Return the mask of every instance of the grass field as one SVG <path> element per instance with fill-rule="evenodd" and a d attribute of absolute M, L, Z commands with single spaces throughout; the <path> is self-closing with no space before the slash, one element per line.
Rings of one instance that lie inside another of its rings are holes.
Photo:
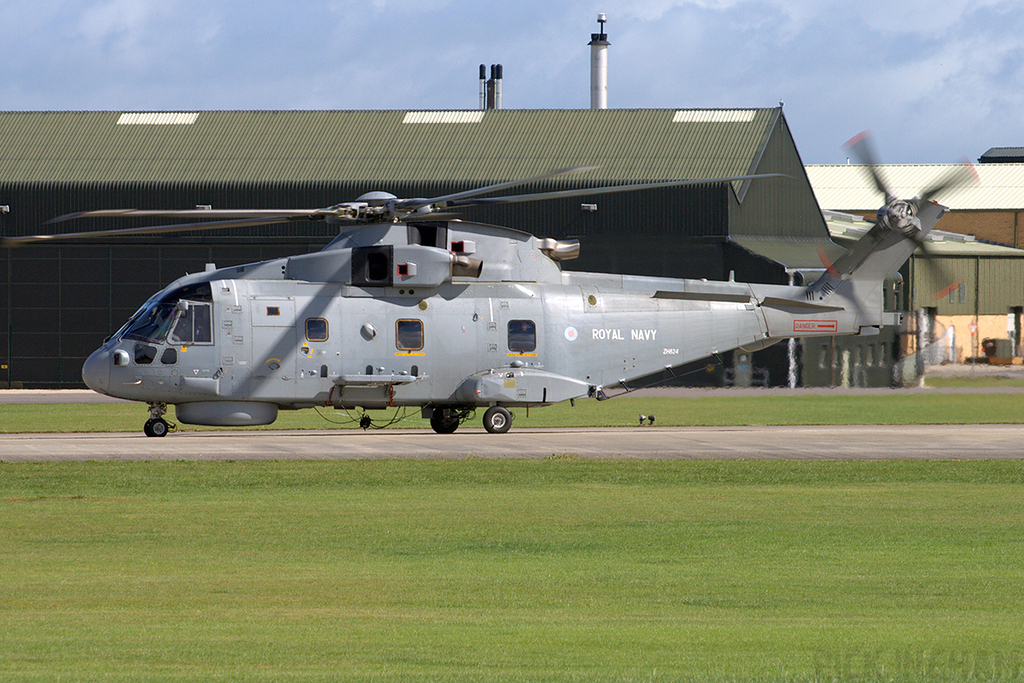
<path fill-rule="evenodd" d="M 1024 378 L 985 375 L 977 374 L 972 376 L 968 370 L 967 374 L 945 377 L 929 376 L 926 381 L 926 386 L 930 388 L 996 388 L 1019 389 L 1024 387 Z"/>
<path fill-rule="evenodd" d="M 75 463 L 0 465 L 0 681 L 909 681 L 1020 680 L 1024 675 L 1024 461 L 920 462 L 598 461 L 554 459 L 545 461 L 381 461 L 246 463 Z"/>
<path fill-rule="evenodd" d="M 656 415 L 658 425 L 686 426 L 705 425 L 714 426 L 806 424 L 1018 424 L 1024 422 L 1024 393 L 922 393 L 894 391 L 886 394 L 863 394 L 731 396 L 719 393 L 699 398 L 640 398 L 628 396 L 607 401 L 581 400 L 574 406 L 564 403 L 544 408 L 516 409 L 514 428 L 576 426 L 628 426 L 637 424 L 637 414 Z M 0 405 L 0 433 L 83 431 L 140 431 L 149 412 L 143 403 L 42 405 Z M 312 429 L 357 428 L 359 415 L 327 409 L 297 411 L 281 411 L 278 420 L 267 429 Z M 417 409 L 410 408 L 395 426 L 430 429 L 428 422 L 421 419 Z M 398 410 L 369 412 L 376 425 L 391 422 Z M 480 413 L 469 424 L 480 427 Z M 168 418 L 174 420 L 172 406 Z M 183 424 L 181 429 L 197 429 Z"/>
<path fill-rule="evenodd" d="M 1024 461 L 888 462 L 481 460 L 451 461 L 225 462 L 0 464 L 0 681 L 1021 681 L 1024 669 Z M 637 413 L 657 414 L 658 424 L 1021 423 L 1024 395 L 897 393 L 880 395 L 712 396 L 691 399 L 631 397 L 517 412 L 516 427 L 635 424 Z M 139 404 L 0 406 L 0 432 L 139 430 L 146 411 Z M 336 428 L 344 413 L 286 412 L 272 428 Z M 414 410 L 400 426 L 428 427 Z M 379 424 L 395 413 L 371 412 Z"/>

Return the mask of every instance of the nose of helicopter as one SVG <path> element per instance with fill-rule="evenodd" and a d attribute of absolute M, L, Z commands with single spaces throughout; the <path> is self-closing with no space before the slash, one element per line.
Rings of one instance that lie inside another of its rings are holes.
<path fill-rule="evenodd" d="M 85 362 L 82 369 L 82 378 L 86 385 L 91 389 L 99 393 L 107 394 L 110 381 L 111 354 L 107 348 L 100 348 L 92 353 Z"/>

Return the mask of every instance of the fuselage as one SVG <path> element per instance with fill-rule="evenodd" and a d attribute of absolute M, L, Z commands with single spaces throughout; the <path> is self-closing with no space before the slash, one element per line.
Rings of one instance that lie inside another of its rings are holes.
<path fill-rule="evenodd" d="M 733 285 L 739 302 L 668 298 L 666 288 L 686 281 L 626 278 L 627 291 L 614 276 L 567 274 L 560 283 L 451 283 L 424 291 L 392 289 L 382 292 L 336 284 L 289 280 L 227 279 L 222 271 L 178 281 L 155 297 L 86 361 L 82 376 L 93 390 L 131 400 L 176 404 L 217 401 L 258 402 L 289 408 L 333 405 L 338 407 L 477 403 L 477 397 L 458 394 L 466 379 L 480 372 L 505 371 L 500 384 L 514 390 L 497 397 L 484 396 L 480 404 L 499 402 L 506 405 L 546 404 L 589 395 L 590 391 L 744 344 L 754 344 L 767 336 L 764 318 L 751 302 L 749 286 Z"/>

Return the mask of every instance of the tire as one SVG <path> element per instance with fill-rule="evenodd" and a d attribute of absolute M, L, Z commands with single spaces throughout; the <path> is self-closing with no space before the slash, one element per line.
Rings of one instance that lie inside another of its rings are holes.
<path fill-rule="evenodd" d="M 149 437 L 165 437 L 169 430 L 168 423 L 162 419 L 152 419 L 147 421 L 144 427 L 144 433 Z"/>
<path fill-rule="evenodd" d="M 486 431 L 490 433 L 495 433 L 499 434 L 508 432 L 511 426 L 512 421 L 512 417 L 508 410 L 500 406 L 493 406 L 485 412 L 483 419 L 483 424 Z"/>
<path fill-rule="evenodd" d="M 431 415 L 430 422 L 432 429 L 439 434 L 451 434 L 456 431 L 460 423 L 459 417 L 457 412 L 451 409 L 438 407 L 434 409 Z"/>

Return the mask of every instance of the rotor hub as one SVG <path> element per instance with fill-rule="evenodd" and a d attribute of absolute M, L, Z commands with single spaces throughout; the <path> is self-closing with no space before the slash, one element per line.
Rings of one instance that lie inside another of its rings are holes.
<path fill-rule="evenodd" d="M 894 199 L 885 206 L 879 209 L 877 216 L 879 223 L 890 229 L 909 237 L 912 237 L 921 231 L 921 223 L 917 216 L 917 208 L 912 202 L 898 199 Z"/>
<path fill-rule="evenodd" d="M 357 198 L 355 202 L 364 202 L 369 206 L 384 206 L 396 199 L 397 199 L 396 195 L 383 191 L 371 191 L 364 194 Z"/>

